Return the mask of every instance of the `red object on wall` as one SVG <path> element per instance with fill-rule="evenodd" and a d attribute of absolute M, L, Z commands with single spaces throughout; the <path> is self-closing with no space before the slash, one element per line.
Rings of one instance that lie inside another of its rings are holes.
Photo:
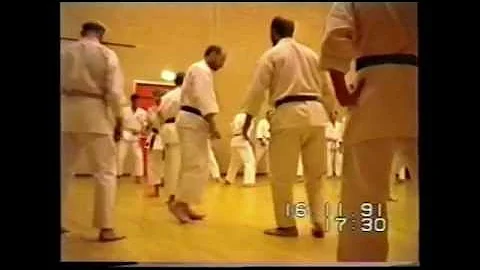
<path fill-rule="evenodd" d="M 166 92 L 174 88 L 175 86 L 174 84 L 170 84 L 166 83 L 151 81 L 146 81 L 134 80 L 134 87 L 135 93 L 140 96 L 139 103 L 139 107 L 140 107 L 148 111 L 148 109 L 155 105 L 154 95 L 153 95 L 155 91 Z M 146 180 L 148 176 L 148 153 L 144 147 L 146 143 L 147 137 L 146 133 L 140 137 L 140 143 L 143 151 L 144 167 L 144 174 Z"/>

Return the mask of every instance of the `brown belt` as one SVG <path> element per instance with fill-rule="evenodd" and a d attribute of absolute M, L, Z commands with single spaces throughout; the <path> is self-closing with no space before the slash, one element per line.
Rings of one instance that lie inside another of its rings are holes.
<path fill-rule="evenodd" d="M 87 92 L 79 90 L 74 89 L 72 90 L 64 90 L 63 89 L 62 94 L 66 96 L 81 97 L 86 97 L 96 99 L 105 100 L 105 98 L 103 94 L 99 94 Z"/>

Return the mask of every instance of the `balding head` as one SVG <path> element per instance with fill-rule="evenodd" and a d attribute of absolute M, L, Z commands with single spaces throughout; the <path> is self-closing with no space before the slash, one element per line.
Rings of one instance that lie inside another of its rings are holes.
<path fill-rule="evenodd" d="M 271 40 L 274 47 L 282 38 L 294 37 L 293 36 L 295 28 L 294 23 L 293 21 L 279 16 L 275 16 L 277 17 L 274 17 L 271 23 L 271 29 L 270 27 L 271 33 Z"/>
<path fill-rule="evenodd" d="M 96 21 L 87 21 L 82 25 L 81 36 L 84 37 L 95 37 L 100 40 L 101 40 L 106 31 L 106 27 L 100 22 Z"/>
<path fill-rule="evenodd" d="M 225 52 L 220 46 L 216 45 L 212 45 L 208 46 L 204 53 L 204 58 L 207 63 L 212 70 L 216 71 L 223 67 L 224 64 L 226 59 L 226 54 Z"/>

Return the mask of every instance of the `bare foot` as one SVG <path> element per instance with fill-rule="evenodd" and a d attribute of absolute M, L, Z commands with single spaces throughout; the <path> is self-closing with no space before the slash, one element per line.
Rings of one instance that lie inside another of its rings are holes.
<path fill-rule="evenodd" d="M 99 238 L 97 239 L 101 242 L 110 242 L 122 240 L 126 238 L 125 236 L 121 236 L 117 235 L 113 229 L 101 229 L 99 233 Z"/>

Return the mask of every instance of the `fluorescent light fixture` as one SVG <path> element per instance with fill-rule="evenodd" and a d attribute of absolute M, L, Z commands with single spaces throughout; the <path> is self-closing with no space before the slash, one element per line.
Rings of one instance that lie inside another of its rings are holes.
<path fill-rule="evenodd" d="M 161 78 L 165 81 L 171 82 L 175 80 L 176 76 L 176 73 L 172 71 L 167 70 L 163 70 L 161 74 Z"/>

